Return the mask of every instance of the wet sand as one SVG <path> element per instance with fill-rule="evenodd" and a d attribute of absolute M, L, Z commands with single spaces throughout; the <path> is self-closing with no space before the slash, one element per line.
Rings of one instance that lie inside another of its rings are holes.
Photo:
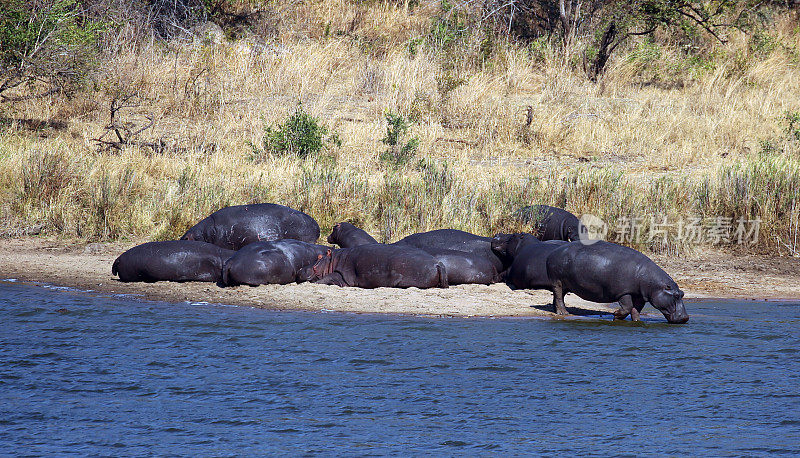
<path fill-rule="evenodd" d="M 366 289 L 310 284 L 247 286 L 220 288 L 213 284 L 197 282 L 123 283 L 110 274 L 112 262 L 120 253 L 141 242 L 120 242 L 97 244 L 43 237 L 0 239 L 0 277 L 41 282 L 110 294 L 125 294 L 149 300 L 204 302 L 257 307 L 278 310 L 301 310 L 448 316 L 481 316 L 556 317 L 551 311 L 552 294 L 546 291 L 514 291 L 503 284 L 489 285 L 459 285 L 444 289 L 390 288 Z M 671 275 L 686 293 L 687 302 L 699 298 L 733 298 L 763 300 L 785 299 L 800 300 L 800 259 L 724 255 L 720 252 L 704 251 L 686 259 L 657 256 L 652 258 Z M 568 295 L 565 300 L 570 312 L 577 315 L 612 311 L 614 306 L 584 301 L 574 295 Z"/>

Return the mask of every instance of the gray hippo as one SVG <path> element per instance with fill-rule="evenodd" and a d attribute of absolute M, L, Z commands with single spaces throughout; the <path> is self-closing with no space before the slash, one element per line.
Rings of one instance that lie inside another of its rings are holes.
<path fill-rule="evenodd" d="M 543 243 L 535 235 L 528 233 L 521 233 L 507 234 L 499 233 L 492 238 L 491 247 L 492 251 L 501 259 L 504 264 L 510 267 L 518 253 L 526 246 L 530 244 L 538 244 Z"/>
<path fill-rule="evenodd" d="M 377 244 L 378 242 L 364 230 L 359 228 L 348 222 L 340 222 L 335 225 L 327 239 L 328 243 L 335 244 L 343 248 L 348 248 L 361 245 L 372 244 Z"/>
<path fill-rule="evenodd" d="M 447 273 L 447 281 L 449 285 L 462 284 L 491 284 L 500 281 L 500 276 L 491 261 L 480 255 L 463 251 L 425 247 L 419 247 L 424 251 L 431 255 L 444 265 Z M 328 239 L 328 243 L 334 243 L 344 248 L 370 244 L 377 244 L 378 242 L 363 230 L 347 222 L 343 222 L 335 225 Z"/>
<path fill-rule="evenodd" d="M 318 224 L 312 217 L 300 211 L 281 205 L 269 203 L 233 206 L 223 208 L 213 213 L 192 227 L 180 239 L 209 242 L 227 249 L 237 250 L 251 243 L 262 241 L 269 241 L 285 239 L 293 239 L 311 243 L 315 243 L 319 237 L 320 231 Z"/>
<path fill-rule="evenodd" d="M 544 205 L 525 206 L 515 213 L 516 218 L 524 223 L 533 224 L 537 236 L 541 241 L 552 240 L 556 240 L 575 241 L 579 240 L 582 229 L 582 225 L 577 217 L 571 213 L 563 209 Z"/>
<path fill-rule="evenodd" d="M 411 287 L 426 288 L 439 287 L 448 288 L 446 269 L 443 264 L 424 251 L 411 247 L 380 244 L 369 244 L 328 251 L 325 256 L 320 256 L 315 264 L 304 269 L 299 278 L 322 284 L 367 288 L 390 287 L 404 288 Z"/>
<path fill-rule="evenodd" d="M 251 243 L 238 251 L 224 263 L 222 270 L 222 285 L 234 285 L 245 284 L 253 286 L 264 284 L 287 284 L 297 281 L 298 274 L 303 268 L 315 263 L 320 255 L 325 255 L 330 247 L 317 245 L 296 240 L 286 239 L 285 240 Z"/>
<path fill-rule="evenodd" d="M 495 236 L 493 243 L 494 250 L 512 258 L 513 262 L 503 278 L 509 286 L 515 289 L 548 289 L 551 285 L 547 272 L 547 260 L 549 255 L 558 248 L 570 242 L 559 240 L 540 241 L 527 232 L 518 234 L 499 234 Z"/>
<path fill-rule="evenodd" d="M 432 256 L 444 265 L 447 273 L 447 281 L 449 285 L 464 284 L 491 284 L 499 282 L 501 278 L 494 265 L 491 260 L 478 254 L 461 251 L 444 249 L 428 248 L 419 248 Z"/>
<path fill-rule="evenodd" d="M 394 245 L 402 245 L 411 246 L 426 250 L 432 249 L 439 250 L 452 250 L 465 252 L 480 256 L 491 262 L 497 272 L 503 272 L 508 266 L 492 251 L 491 246 L 492 239 L 488 237 L 483 237 L 459 230 L 451 229 L 440 229 L 432 231 L 410 235 L 394 243 Z"/>
<path fill-rule="evenodd" d="M 204 242 L 182 240 L 176 241 L 149 242 L 132 248 L 120 255 L 114 262 L 112 266 L 112 275 L 119 275 L 119 279 L 124 282 L 189 281 L 217 282 L 221 281 L 222 266 L 227 259 L 235 254 L 235 251 L 224 249 L 212 244 Z"/>
<path fill-rule="evenodd" d="M 682 300 L 684 294 L 670 276 L 644 254 L 630 248 L 603 241 L 595 241 L 590 244 L 579 242 L 566 243 L 555 249 L 546 258 L 546 270 L 550 289 L 553 293 L 553 302 L 556 313 L 567 314 L 563 298 L 565 294 L 571 292 L 586 300 L 597 302 L 619 302 L 621 308 L 615 312 L 615 319 L 623 319 L 630 314 L 632 320 L 636 321 L 645 303 L 649 302 L 664 315 L 669 323 L 685 323 L 690 319 Z"/>

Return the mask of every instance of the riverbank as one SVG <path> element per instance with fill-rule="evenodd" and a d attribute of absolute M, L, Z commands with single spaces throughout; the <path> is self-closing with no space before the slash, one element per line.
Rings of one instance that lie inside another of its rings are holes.
<path fill-rule="evenodd" d="M 277 310 L 302 310 L 448 316 L 523 316 L 556 317 L 551 311 L 551 294 L 546 291 L 513 291 L 503 284 L 489 285 L 460 285 L 445 289 L 430 290 L 381 288 L 371 290 L 311 284 L 247 286 L 220 288 L 210 283 L 121 283 L 111 273 L 111 264 L 118 255 L 137 243 L 125 242 L 95 244 L 41 237 L 0 239 L 0 277 L 42 282 L 111 294 L 126 294 L 149 300 L 204 302 L 248 306 Z M 707 251 L 687 259 L 654 258 L 677 282 L 684 290 L 688 301 L 699 298 L 800 299 L 800 259 L 753 256 L 723 256 L 720 252 Z M 610 306 L 584 301 L 574 295 L 568 295 L 566 301 L 570 312 L 577 315 L 612 311 Z"/>

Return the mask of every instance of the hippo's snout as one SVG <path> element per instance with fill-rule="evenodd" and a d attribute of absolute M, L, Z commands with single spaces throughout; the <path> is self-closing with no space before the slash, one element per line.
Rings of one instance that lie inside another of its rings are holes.
<path fill-rule="evenodd" d="M 679 300 L 676 305 L 676 310 L 667 317 L 667 321 L 672 324 L 683 324 L 689 321 L 689 316 L 686 310 L 682 300 Z M 681 297 L 683 294 L 681 291 Z"/>
<path fill-rule="evenodd" d="M 671 316 L 667 321 L 671 324 L 683 324 L 689 321 L 689 315 L 687 314 L 682 314 L 684 315 L 676 316 Z"/>

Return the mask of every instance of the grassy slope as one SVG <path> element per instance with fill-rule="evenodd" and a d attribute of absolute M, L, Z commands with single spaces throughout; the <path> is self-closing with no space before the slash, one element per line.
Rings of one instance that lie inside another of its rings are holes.
<path fill-rule="evenodd" d="M 748 36 L 733 36 L 729 45 L 717 45 L 707 63 L 689 63 L 674 46 L 640 45 L 618 52 L 601 84 L 591 84 L 548 45 L 532 50 L 499 43 L 486 60 L 457 58 L 479 55 L 474 39 L 449 52 L 420 48 L 412 57 L 408 41 L 426 34 L 438 9 L 425 5 L 413 10 L 382 4 L 367 7 L 334 0 L 301 5 L 283 12 L 282 24 L 272 41 L 150 43 L 136 46 L 120 41 L 99 73 L 94 86 L 71 100 L 57 98 L 16 103 L 10 118 L 67 121 L 67 128 L 32 131 L 16 120 L 0 132 L 0 222 L 10 234 L 41 224 L 45 231 L 96 239 L 176 237 L 199 218 L 224 205 L 270 200 L 303 209 L 319 220 L 324 232 L 339 220 L 352 220 L 386 241 L 417 231 L 449 226 L 484 234 L 523 229 L 508 216 L 520 206 L 536 202 L 564 205 L 573 212 L 596 214 L 612 224 L 633 215 L 757 217 L 764 220 L 759 249 L 784 254 L 796 246 L 800 166 L 797 143 L 786 136 L 780 121 L 786 112 L 800 111 L 797 21 L 781 17 L 771 32 L 777 45 L 766 51 L 754 48 Z M 327 161 L 269 158 L 261 163 L 252 161 L 250 143 L 260 143 L 264 125 L 282 122 L 298 102 L 342 137 L 335 167 Z M 395 171 L 380 161 L 387 109 L 416 120 L 411 131 L 421 140 L 417 158 L 429 161 Z M 154 121 L 137 139 L 164 145 L 158 150 L 137 146 L 103 152 L 94 140 L 105 134 L 113 95 L 135 95 L 117 117 L 133 131 Z M 673 241 L 666 245 L 639 243 L 640 248 L 676 250 L 686 248 Z M 763 140 L 771 140 L 781 153 L 760 154 Z M 530 126 L 525 124 L 529 106 L 533 116 Z"/>

